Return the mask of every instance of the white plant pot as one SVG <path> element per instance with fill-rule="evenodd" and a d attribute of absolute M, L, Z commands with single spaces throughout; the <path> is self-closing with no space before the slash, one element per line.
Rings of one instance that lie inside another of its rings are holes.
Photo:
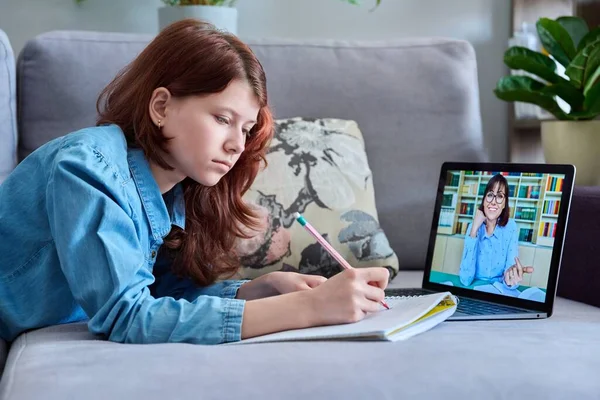
<path fill-rule="evenodd" d="M 172 23 L 183 19 L 192 18 L 202 20 L 213 24 L 218 29 L 227 31 L 237 36 L 237 9 L 233 7 L 194 5 L 192 6 L 164 6 L 158 9 L 159 27 L 160 31 Z"/>
<path fill-rule="evenodd" d="M 576 175 L 575 184 L 583 186 L 600 186 L 600 119 L 590 121 L 543 121 L 541 127 L 541 135 L 544 158 L 547 163 L 572 164 L 576 166 Z"/>

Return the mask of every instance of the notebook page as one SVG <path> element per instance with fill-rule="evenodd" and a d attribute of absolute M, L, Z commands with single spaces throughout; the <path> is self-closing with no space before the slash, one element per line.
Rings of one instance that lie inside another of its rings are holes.
<path fill-rule="evenodd" d="M 362 320 L 356 323 L 299 329 L 284 331 L 243 340 L 235 343 L 249 343 L 270 341 L 301 340 L 337 338 L 346 338 L 367 336 L 371 337 L 375 336 L 384 339 L 386 332 L 392 331 L 412 323 L 431 310 L 450 293 L 444 292 L 416 297 L 402 298 L 389 298 L 390 310 L 382 310 L 368 315 Z"/>

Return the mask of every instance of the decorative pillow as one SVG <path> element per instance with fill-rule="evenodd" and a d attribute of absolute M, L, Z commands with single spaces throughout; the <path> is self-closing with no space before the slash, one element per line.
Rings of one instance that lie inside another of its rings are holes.
<path fill-rule="evenodd" d="M 248 192 L 244 195 L 244 200 L 261 208 L 266 229 L 252 238 L 241 240 L 236 250 L 242 257 L 241 278 L 251 279 L 272 271 L 285 270 L 330 277 L 341 271 L 341 267 L 322 247 L 294 218 L 294 213 L 299 212 L 354 267 L 382 266 L 390 269 L 390 280 L 398 272 L 398 260 L 378 222 L 371 171 L 367 159 L 362 135 L 355 121 L 335 119 L 313 119 L 293 118 L 276 121 L 276 133 L 267 154 L 268 167 L 262 170 Z"/>

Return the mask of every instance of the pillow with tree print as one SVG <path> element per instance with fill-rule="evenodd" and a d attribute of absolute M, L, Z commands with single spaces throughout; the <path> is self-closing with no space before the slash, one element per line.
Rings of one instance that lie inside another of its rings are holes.
<path fill-rule="evenodd" d="M 295 212 L 300 212 L 342 256 L 354 267 L 388 267 L 391 280 L 398 272 L 398 260 L 379 224 L 375 201 L 372 176 L 366 155 L 363 137 L 355 121 L 332 119 L 308 119 L 300 117 L 276 121 L 276 132 L 267 154 L 268 166 L 261 171 L 243 199 L 261 209 L 265 229 L 250 239 L 239 240 L 236 250 L 242 259 L 242 267 L 238 277 L 251 279 L 272 271 L 285 270 L 331 277 L 343 269 L 293 217 Z"/>

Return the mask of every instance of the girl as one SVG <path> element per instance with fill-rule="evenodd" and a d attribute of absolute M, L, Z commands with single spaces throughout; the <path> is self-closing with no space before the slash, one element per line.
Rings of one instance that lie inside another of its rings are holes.
<path fill-rule="evenodd" d="M 501 283 L 504 289 L 516 289 L 523 279 L 523 273 L 533 273 L 533 266 L 523 267 L 518 258 L 518 228 L 516 222 L 509 218 L 510 213 L 509 200 L 509 186 L 505 177 L 500 174 L 496 174 L 487 183 L 481 205 L 477 209 L 473 223 L 468 225 L 459 275 L 461 284 L 469 287 L 476 278 Z"/>
<path fill-rule="evenodd" d="M 266 80 L 263 69 L 251 49 L 237 39 L 197 20 L 184 20 L 164 29 L 147 48 L 104 89 L 98 100 L 98 125 L 49 141 L 21 162 L 0 188 L 0 329 L 0 336 L 10 341 L 26 330 L 87 319 L 89 330 L 113 341 L 135 343 L 180 342 L 211 344 L 227 342 L 288 329 L 356 321 L 378 308 L 389 276 L 385 268 L 347 270 L 330 279 L 278 271 L 250 281 L 222 280 L 231 277 L 239 266 L 233 250 L 236 239 L 247 237 L 248 229 L 259 230 L 258 217 L 241 198 L 256 176 L 273 132 L 273 121 L 267 102 Z"/>

